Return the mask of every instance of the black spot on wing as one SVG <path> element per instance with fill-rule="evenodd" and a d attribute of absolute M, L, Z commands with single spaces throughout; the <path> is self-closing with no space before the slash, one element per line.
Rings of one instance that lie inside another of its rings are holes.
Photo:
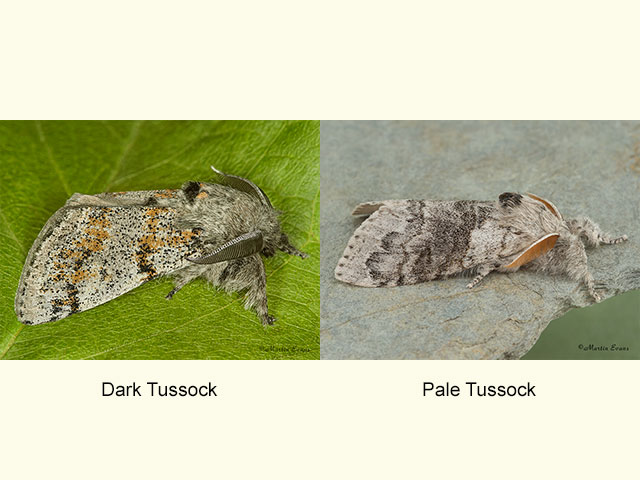
<path fill-rule="evenodd" d="M 398 232 L 390 232 L 383 237 L 381 241 L 381 245 L 382 249 L 388 252 L 394 252 L 402 248 L 402 243 L 403 245 L 402 239 L 403 235 Z"/>
<path fill-rule="evenodd" d="M 69 306 L 72 314 L 80 311 L 80 305 L 78 296 L 79 292 L 78 288 L 74 285 L 69 282 L 66 286 L 66 291 L 68 296 Z"/>
<path fill-rule="evenodd" d="M 139 243 L 138 248 L 135 253 L 135 257 L 138 269 L 138 273 L 147 275 L 146 280 L 154 278 L 159 275 L 152 261 L 151 256 L 154 252 L 150 245 L 146 243 Z"/>
<path fill-rule="evenodd" d="M 377 285 L 384 286 L 388 284 L 388 279 L 386 273 L 383 269 L 384 257 L 385 254 L 378 252 L 373 252 L 365 262 L 371 278 L 375 281 Z"/>
<path fill-rule="evenodd" d="M 185 184 L 182 189 L 184 194 L 186 198 L 189 203 L 194 203 L 196 197 L 199 193 L 201 189 L 200 184 L 194 181 L 190 181 Z"/>

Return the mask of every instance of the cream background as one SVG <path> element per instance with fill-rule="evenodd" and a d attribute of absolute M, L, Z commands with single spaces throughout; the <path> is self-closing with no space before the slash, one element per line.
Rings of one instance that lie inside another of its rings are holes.
<path fill-rule="evenodd" d="M 640 6 L 632 0 L 560 0 L 515 1 L 326 0 L 322 2 L 240 0 L 233 2 L 198 0 L 113 0 L 108 2 L 24 0 L 20 2 L 2 2 L 0 9 L 0 44 L 2 48 L 1 115 L 8 118 L 183 119 L 607 119 L 636 119 L 640 104 L 637 30 Z"/>
<path fill-rule="evenodd" d="M 405 478 L 411 476 L 450 478 L 625 478 L 636 469 L 639 385 L 637 362 L 575 361 L 556 362 L 406 361 L 182 361 L 127 361 L 113 362 L 12 361 L 0 364 L 3 414 L 0 448 L 4 478 L 256 478 Z M 133 382 L 216 382 L 217 398 L 117 398 L 101 396 L 101 381 Z M 529 381 L 536 385 L 536 398 L 467 398 L 438 398 L 422 396 L 422 381 L 463 383 L 467 381 L 520 384 Z"/>

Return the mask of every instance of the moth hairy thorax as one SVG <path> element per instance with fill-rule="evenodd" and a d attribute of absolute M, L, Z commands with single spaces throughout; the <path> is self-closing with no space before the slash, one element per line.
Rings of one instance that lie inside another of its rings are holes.
<path fill-rule="evenodd" d="M 552 203 L 533 194 L 502 193 L 497 202 L 477 201 L 394 200 L 364 203 L 355 208 L 352 214 L 369 216 L 354 232 L 335 270 L 336 279 L 351 284 L 368 287 L 397 286 L 424 282 L 457 274 L 470 272 L 476 275 L 467 287 L 472 288 L 492 271 L 509 273 L 523 268 L 554 275 L 565 275 L 584 284 L 595 301 L 600 301 L 600 296 L 595 290 L 593 276 L 588 272 L 585 245 L 614 244 L 627 240 L 626 236 L 612 238 L 586 217 L 565 220 Z"/>
<path fill-rule="evenodd" d="M 280 251 L 305 258 L 304 254 L 291 245 L 286 234 L 281 231 L 278 215 L 264 192 L 249 180 L 220 172 L 213 167 L 216 183 L 186 182 L 181 189 L 106 193 L 94 195 L 75 194 L 46 223 L 30 250 L 25 263 L 15 301 L 15 310 L 19 320 L 26 324 L 38 324 L 57 320 L 107 302 L 154 278 L 166 275 L 174 277 L 175 287 L 167 296 L 168 300 L 190 281 L 200 277 L 228 292 L 247 291 L 245 307 L 255 309 L 263 324 L 272 324 L 275 320 L 268 312 L 266 292 L 266 277 L 261 255 L 269 257 Z"/>

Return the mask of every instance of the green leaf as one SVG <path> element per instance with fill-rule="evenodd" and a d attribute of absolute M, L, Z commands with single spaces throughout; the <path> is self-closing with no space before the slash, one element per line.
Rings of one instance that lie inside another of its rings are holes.
<path fill-rule="evenodd" d="M 0 199 L 0 258 L 1 264 L 0 357 L 8 359 L 46 358 L 147 359 L 318 359 L 319 350 L 319 121 L 158 122 L 81 122 L 0 122 L 0 177 L 3 187 Z M 265 260 L 270 313 L 279 319 L 274 326 L 264 328 L 253 311 L 245 311 L 241 295 L 227 295 L 198 280 L 186 286 L 169 302 L 164 297 L 172 288 L 171 279 L 156 279 L 108 303 L 56 322 L 24 327 L 15 316 L 13 302 L 26 254 L 47 219 L 75 192 L 90 194 L 113 191 L 179 188 L 186 180 L 209 180 L 211 164 L 223 171 L 250 179 L 265 191 L 276 209 L 282 211 L 282 226 L 294 245 L 310 255 L 306 260 L 280 253 Z"/>

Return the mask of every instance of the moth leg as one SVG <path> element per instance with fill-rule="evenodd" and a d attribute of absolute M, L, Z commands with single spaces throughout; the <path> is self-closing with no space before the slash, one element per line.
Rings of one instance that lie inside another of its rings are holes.
<path fill-rule="evenodd" d="M 601 302 L 601 297 L 595 290 L 595 283 L 587 265 L 587 257 L 584 245 L 580 240 L 578 236 L 572 236 L 571 238 L 557 243 L 555 247 L 546 254 L 537 258 L 528 265 L 533 270 L 554 275 L 558 275 L 563 274 L 568 276 L 572 279 L 580 282 L 585 285 L 591 297 L 597 302 Z"/>
<path fill-rule="evenodd" d="M 595 290 L 595 283 L 593 278 L 588 269 L 587 261 L 587 257 L 584 246 L 577 236 L 572 239 L 565 248 L 559 248 L 555 253 L 553 248 L 550 253 L 559 254 L 558 259 L 560 269 L 571 278 L 575 280 L 580 281 L 585 285 L 590 295 L 597 303 L 601 301 L 601 297 Z"/>
<path fill-rule="evenodd" d="M 164 297 L 168 300 L 171 300 L 175 294 L 183 288 L 187 284 L 199 276 L 200 272 L 195 268 L 186 268 L 174 274 L 174 288 Z"/>
<path fill-rule="evenodd" d="M 474 278 L 466 287 L 470 289 L 474 287 L 485 277 L 492 271 L 494 270 L 493 264 L 484 264 L 479 266 L 477 270 L 478 274 Z"/>
<path fill-rule="evenodd" d="M 587 271 L 584 276 L 583 278 L 583 282 L 587 288 L 589 293 L 596 303 L 599 303 L 601 300 L 601 296 L 595 291 L 595 287 L 594 280 L 591 274 Z"/>
<path fill-rule="evenodd" d="M 182 286 L 178 287 L 179 286 L 176 286 L 167 294 L 165 298 L 168 300 L 171 300 L 175 294 L 176 293 L 182 288 Z"/>
<path fill-rule="evenodd" d="M 602 231 L 597 224 L 587 217 L 580 217 L 566 221 L 567 225 L 572 233 L 584 239 L 589 246 L 597 246 L 600 244 L 616 244 L 624 242 L 628 239 L 627 235 L 623 235 L 619 237 L 613 238 L 607 233 Z"/>
<path fill-rule="evenodd" d="M 280 241 L 278 248 L 282 251 L 291 255 L 297 256 L 304 259 L 308 257 L 308 254 L 300 251 L 293 246 L 290 242 L 286 234 L 283 233 L 281 236 Z"/>
<path fill-rule="evenodd" d="M 245 298 L 245 308 L 248 309 L 253 308 L 261 319 L 263 325 L 271 325 L 275 323 L 276 319 L 268 313 L 268 306 L 266 290 L 266 274 L 262 260 L 258 257 L 251 263 L 254 271 L 249 289 Z"/>
<path fill-rule="evenodd" d="M 176 293 L 181 290 L 184 285 L 178 285 L 180 286 L 176 286 L 164 297 L 168 300 L 171 300 Z"/>
<path fill-rule="evenodd" d="M 219 263 L 211 265 L 202 275 L 210 282 L 215 285 L 219 285 L 228 292 L 237 292 L 246 290 L 245 301 L 245 308 L 255 310 L 264 325 L 270 325 L 274 323 L 276 319 L 269 314 L 268 310 L 266 288 L 266 276 L 263 262 L 259 254 L 253 254 L 253 255 L 229 261 L 221 268 Z"/>

